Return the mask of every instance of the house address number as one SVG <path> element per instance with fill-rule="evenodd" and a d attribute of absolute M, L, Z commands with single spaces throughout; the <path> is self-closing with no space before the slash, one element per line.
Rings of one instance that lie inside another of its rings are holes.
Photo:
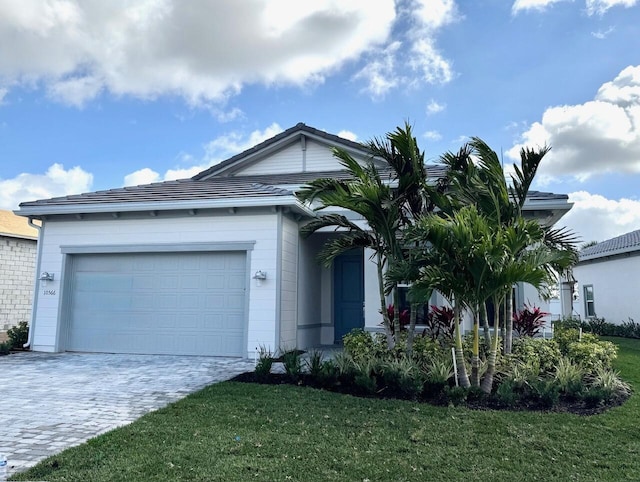
<path fill-rule="evenodd" d="M 56 295 L 56 290 L 44 290 L 43 293 L 43 295 L 48 296 L 52 296 Z"/>

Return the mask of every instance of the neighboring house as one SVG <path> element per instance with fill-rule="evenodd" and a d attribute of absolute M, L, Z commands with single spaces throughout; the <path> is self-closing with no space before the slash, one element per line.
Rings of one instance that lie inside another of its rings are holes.
<path fill-rule="evenodd" d="M 4 332 L 21 321 L 28 321 L 31 316 L 36 258 L 38 230 L 28 225 L 28 219 L 18 216 L 9 211 L 0 211 L 0 332 Z"/>
<path fill-rule="evenodd" d="M 346 177 L 337 159 L 332 156 L 332 147 L 339 146 L 364 163 L 371 156 L 361 144 L 300 124 L 188 179 L 23 203 L 18 214 L 42 220 L 39 271 L 53 275 L 53 281 L 40 281 L 30 336 L 34 350 L 212 355 L 247 357 L 260 347 L 305 347 L 332 344 L 353 328 L 379 329 L 381 321 L 376 271 L 369 252 L 358 251 L 338 257 L 329 270 L 317 263 L 317 255 L 326 240 L 337 234 L 332 230 L 319 232 L 304 240 L 299 234 L 301 226 L 318 214 L 298 201 L 293 193 L 302 185 L 318 177 Z M 566 196 L 534 192 L 526 205 L 527 214 L 552 223 L 571 208 Z M 443 174 L 441 167 L 431 167 L 428 174 L 435 179 Z M 384 161 L 374 159 L 384 174 Z"/>
<path fill-rule="evenodd" d="M 640 321 L 640 306 L 638 302 L 638 288 L 640 284 L 640 229 L 632 232 L 607 240 L 581 250 L 579 261 L 573 269 L 573 275 L 577 281 L 579 298 L 573 306 L 583 319 L 596 317 L 605 319 L 609 322 L 619 324 L 633 318 L 636 322 Z"/>

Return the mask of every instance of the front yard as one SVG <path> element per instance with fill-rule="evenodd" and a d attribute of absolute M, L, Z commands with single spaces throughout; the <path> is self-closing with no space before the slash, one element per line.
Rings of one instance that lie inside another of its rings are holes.
<path fill-rule="evenodd" d="M 587 417 L 558 413 L 491 411 L 473 411 L 462 408 L 444 408 L 404 401 L 363 399 L 306 388 L 258 385 L 227 382 L 212 386 L 126 426 L 48 459 L 29 471 L 16 476 L 14 480 L 132 481 L 163 480 L 277 481 L 378 480 L 465 481 L 486 479 L 515 481 L 552 480 L 608 481 L 637 480 L 640 476 L 640 395 L 636 393 L 623 405 L 600 415 Z M 611 339 L 621 347 L 616 367 L 637 392 L 640 386 L 640 340 Z"/>

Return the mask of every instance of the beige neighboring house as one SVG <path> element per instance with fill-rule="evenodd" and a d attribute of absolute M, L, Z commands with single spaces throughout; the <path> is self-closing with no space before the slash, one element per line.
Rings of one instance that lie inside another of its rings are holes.
<path fill-rule="evenodd" d="M 10 211 L 0 210 L 0 334 L 22 321 L 29 321 L 31 317 L 37 248 L 38 230 L 30 226 L 26 218 L 17 216 Z"/>

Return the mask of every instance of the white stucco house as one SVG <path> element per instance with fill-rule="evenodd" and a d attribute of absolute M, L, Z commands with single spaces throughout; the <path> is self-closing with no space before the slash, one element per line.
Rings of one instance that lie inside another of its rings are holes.
<path fill-rule="evenodd" d="M 39 277 L 29 340 L 33 350 L 211 355 L 248 357 L 260 346 L 301 348 L 332 344 L 353 328 L 379 329 L 380 319 L 376 269 L 367 252 L 354 252 L 337 258 L 330 269 L 322 268 L 315 259 L 319 250 L 333 232 L 319 232 L 304 240 L 299 234 L 301 226 L 318 214 L 298 201 L 293 193 L 303 184 L 318 177 L 345 177 L 331 150 L 335 145 L 345 149 L 355 158 L 364 161 L 371 157 L 362 145 L 302 124 L 298 125 L 188 179 L 22 203 L 17 214 L 42 221 L 38 258 Z M 527 214 L 552 224 L 571 208 L 565 195 L 533 192 L 526 205 Z M 429 175 L 435 179 L 443 174 L 441 167 L 429 167 Z M 384 172 L 384 161 L 373 159 Z M 522 302 L 527 301 L 527 293 L 520 292 Z"/>
<path fill-rule="evenodd" d="M 636 230 L 583 249 L 580 254 L 579 261 L 573 269 L 573 274 L 578 284 L 578 294 L 579 298 L 574 304 L 574 308 L 580 315 L 583 320 L 594 317 L 603 318 L 608 322 L 618 324 L 625 322 L 630 318 L 636 321 L 640 321 L 640 306 L 637 299 L 640 282 L 640 230 Z"/>

